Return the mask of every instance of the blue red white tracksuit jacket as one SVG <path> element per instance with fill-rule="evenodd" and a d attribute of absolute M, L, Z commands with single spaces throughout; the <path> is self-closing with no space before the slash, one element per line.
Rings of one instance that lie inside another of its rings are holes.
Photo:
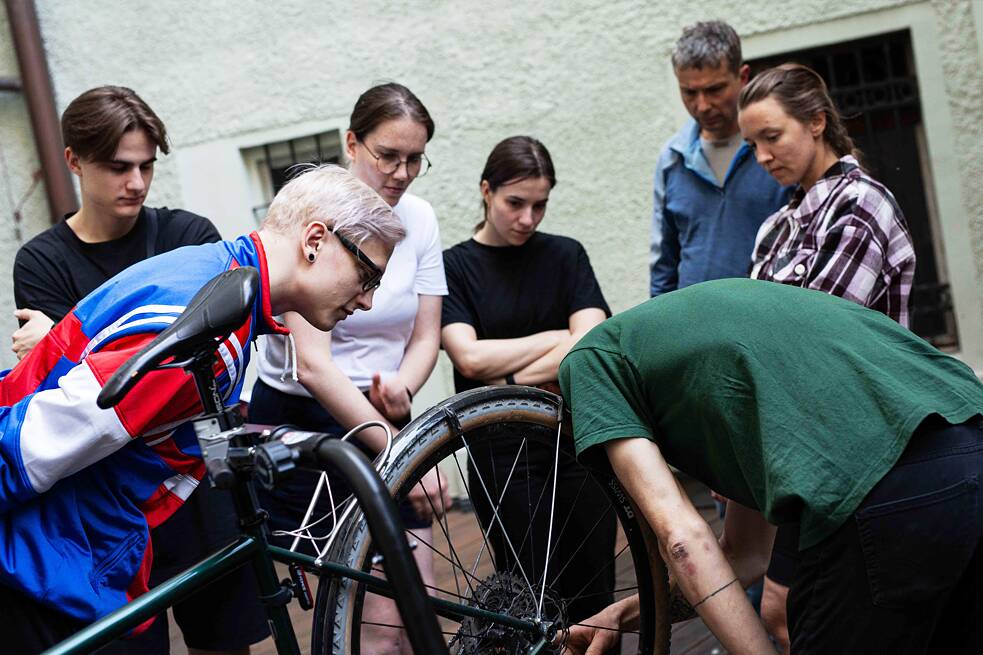
<path fill-rule="evenodd" d="M 249 319 L 221 345 L 215 372 L 226 405 L 237 404 L 252 341 L 259 333 L 287 333 L 271 316 L 265 252 L 256 233 L 230 241 L 181 248 L 139 263 L 117 275 L 86 297 L 13 369 L 0 378 L 0 583 L 80 620 L 92 622 L 147 591 L 152 552 L 148 530 L 166 521 L 198 485 L 206 470 L 189 419 L 202 412 L 192 377 L 180 370 L 155 371 L 142 380 L 116 408 L 99 410 L 95 399 L 107 379 L 126 360 L 172 322 L 204 284 L 225 270 L 248 265 L 260 270 L 262 286 Z"/>

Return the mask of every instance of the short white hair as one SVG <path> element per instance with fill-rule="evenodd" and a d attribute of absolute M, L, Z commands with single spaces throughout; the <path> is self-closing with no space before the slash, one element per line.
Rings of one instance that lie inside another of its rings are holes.
<path fill-rule="evenodd" d="M 261 227 L 282 234 L 298 231 L 314 221 L 321 221 L 329 228 L 357 244 L 374 239 L 391 249 L 406 236 L 405 228 L 390 206 L 373 190 L 344 168 L 333 164 L 311 165 L 281 188 L 271 204 Z"/>

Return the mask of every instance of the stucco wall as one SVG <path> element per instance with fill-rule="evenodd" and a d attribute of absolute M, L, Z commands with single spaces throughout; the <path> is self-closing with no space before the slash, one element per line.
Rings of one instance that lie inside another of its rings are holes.
<path fill-rule="evenodd" d="M 467 237 L 478 216 L 477 178 L 491 146 L 505 136 L 524 132 L 541 138 L 554 155 L 559 181 L 542 229 L 574 236 L 586 245 L 613 310 L 620 311 L 646 298 L 652 170 L 658 150 L 684 117 L 667 56 L 683 25 L 704 18 L 727 18 L 745 38 L 779 34 L 789 28 L 919 4 L 936 16 L 948 105 L 955 130 L 965 218 L 972 226 L 974 263 L 967 272 L 983 285 L 983 192 L 979 184 L 983 155 L 980 59 L 972 0 L 920 3 L 892 0 L 754 1 L 736 5 L 730 2 L 574 1 L 531 4 L 504 2 L 251 2 L 226 0 L 192 5 L 176 0 L 147 3 L 119 3 L 114 1 L 40 0 L 38 7 L 59 107 L 86 88 L 105 82 L 135 87 L 168 124 L 176 152 L 160 163 L 150 202 L 197 209 L 187 204 L 176 162 L 186 152 L 236 137 L 302 123 L 337 122 L 343 125 L 356 96 L 375 81 L 395 79 L 411 87 L 429 107 L 438 125 L 428 152 L 435 168 L 412 189 L 435 205 L 446 246 Z M 221 225 L 250 227 L 250 216 L 214 216 Z M 0 245 L 10 239 L 7 223 L 0 222 Z M 0 316 L 6 316 L 8 296 L 0 295 Z M 45 211 L 36 201 L 29 209 L 35 217 Z M 230 192 L 217 182 L 214 194 Z M 204 180 L 215 173 L 201 169 Z M 45 223 L 33 217 L 32 228 Z"/>
<path fill-rule="evenodd" d="M 958 2 L 951 0 L 937 0 L 931 4 L 938 18 L 938 32 L 946 37 L 940 39 L 943 69 L 942 74 L 947 93 L 946 98 L 958 137 L 955 141 L 954 155 L 960 172 L 960 189 L 965 212 L 963 217 L 970 235 L 973 269 L 967 268 L 965 274 L 974 274 L 974 287 L 979 298 L 983 296 L 983 185 L 979 184 L 983 177 L 983 52 L 979 49 L 983 41 L 979 32 L 983 30 L 983 3 L 978 0 Z"/>
<path fill-rule="evenodd" d="M 12 314 L 14 304 L 11 273 L 14 254 L 23 241 L 49 225 L 48 210 L 43 186 L 39 185 L 29 194 L 33 173 L 40 168 L 32 136 L 29 116 L 23 95 L 15 92 L 0 92 L 0 368 L 9 368 L 16 360 L 9 348 L 9 336 L 16 328 L 17 324 Z M 0 76 L 19 78 L 18 66 L 10 35 L 6 13 L 0 10 Z M 16 206 L 21 204 L 22 225 L 15 225 L 14 214 Z"/>

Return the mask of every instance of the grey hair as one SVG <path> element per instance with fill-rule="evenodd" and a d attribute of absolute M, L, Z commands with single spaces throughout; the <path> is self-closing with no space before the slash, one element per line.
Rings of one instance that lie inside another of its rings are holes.
<path fill-rule="evenodd" d="M 405 228 L 390 206 L 373 190 L 344 168 L 333 164 L 315 165 L 302 166 L 303 172 L 293 178 L 276 194 L 261 227 L 282 234 L 288 234 L 301 229 L 315 220 L 322 221 L 329 228 L 359 245 L 365 241 L 374 239 L 391 249 L 406 236 Z"/>
<path fill-rule="evenodd" d="M 724 21 L 707 21 L 693 24 L 684 28 L 682 35 L 673 47 L 671 59 L 674 70 L 716 68 L 724 61 L 731 72 L 738 73 L 742 62 L 742 56 L 740 40 L 734 29 Z"/>

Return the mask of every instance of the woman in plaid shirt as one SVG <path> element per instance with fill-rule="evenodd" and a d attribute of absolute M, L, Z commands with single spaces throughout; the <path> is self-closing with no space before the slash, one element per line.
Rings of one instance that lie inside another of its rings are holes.
<path fill-rule="evenodd" d="M 849 136 L 820 76 L 806 66 L 787 64 L 760 73 L 741 93 L 739 101 L 741 131 L 763 167 L 783 185 L 798 185 L 789 204 L 767 219 L 760 228 L 756 239 L 751 277 L 825 291 L 882 312 L 907 327 L 909 322 L 909 299 L 915 265 L 915 255 L 904 217 L 891 191 L 862 171 L 859 154 Z"/>
<path fill-rule="evenodd" d="M 757 160 L 781 185 L 798 185 L 789 203 L 763 222 L 757 234 L 750 277 L 824 291 L 881 312 L 908 328 L 909 324 L 909 300 L 915 266 L 915 253 L 902 211 L 889 190 L 865 173 L 859 163 L 860 154 L 852 142 L 819 74 L 799 64 L 787 64 L 762 72 L 743 89 L 739 97 L 739 122 L 742 134 L 756 154 Z M 798 556 L 798 541 L 795 529 L 779 529 L 764 586 L 761 614 L 769 633 L 789 652 L 786 603 Z"/>

